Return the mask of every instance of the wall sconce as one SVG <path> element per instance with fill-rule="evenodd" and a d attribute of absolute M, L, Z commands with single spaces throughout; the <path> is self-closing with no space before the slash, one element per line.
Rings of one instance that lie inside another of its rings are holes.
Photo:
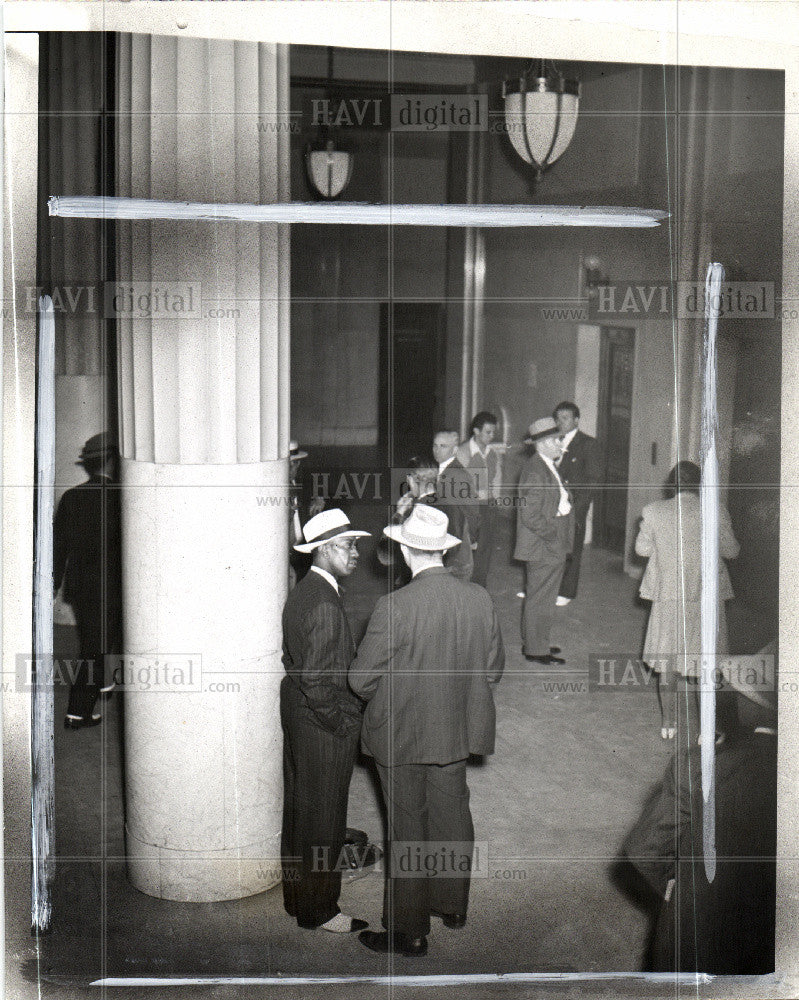
<path fill-rule="evenodd" d="M 329 124 L 319 120 L 319 140 L 308 145 L 305 154 L 305 164 L 307 177 L 313 189 L 324 199 L 332 200 L 338 197 L 346 187 L 351 177 L 354 159 L 353 154 L 336 148 L 335 142 L 330 136 Z M 326 92 L 329 103 L 333 93 L 334 65 L 334 47 L 327 47 L 327 88 Z"/>
<path fill-rule="evenodd" d="M 305 154 L 305 162 L 308 179 L 315 190 L 325 199 L 332 200 L 339 196 L 347 185 L 351 176 L 354 158 L 352 153 L 336 149 L 333 140 L 327 138 L 321 148 L 308 147 Z"/>
<path fill-rule="evenodd" d="M 554 63 L 541 59 L 533 62 L 518 81 L 504 81 L 502 88 L 508 134 L 516 151 L 527 163 L 532 165 L 537 179 L 562 156 L 572 140 L 578 117 L 580 86 L 578 81 L 565 79 L 557 70 Z M 527 80 L 535 69 L 536 75 Z"/>

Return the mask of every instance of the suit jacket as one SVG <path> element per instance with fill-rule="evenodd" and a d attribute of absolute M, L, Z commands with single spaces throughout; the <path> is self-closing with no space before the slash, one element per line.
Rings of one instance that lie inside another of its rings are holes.
<path fill-rule="evenodd" d="M 657 501 L 645 506 L 642 513 L 642 520 L 635 545 L 636 554 L 650 558 L 640 586 L 640 596 L 649 600 L 684 600 L 694 602 L 701 600 L 701 538 L 700 497 L 691 491 L 682 491 L 676 497 Z M 729 574 L 724 559 L 736 558 L 739 551 L 739 545 L 733 533 L 729 514 L 724 506 L 719 507 L 719 600 L 726 600 L 733 596 Z"/>
<path fill-rule="evenodd" d="M 283 613 L 283 663 L 287 673 L 302 696 L 306 719 L 321 728 L 339 736 L 347 735 L 360 728 L 362 704 L 348 687 L 347 672 L 355 652 L 354 643 L 340 596 L 328 581 L 315 571 L 311 571 L 290 591 Z"/>
<path fill-rule="evenodd" d="M 582 512 L 587 510 L 591 502 L 598 497 L 598 484 L 600 476 L 598 447 L 595 439 L 577 430 L 561 460 L 558 469 L 561 478 L 572 494 L 575 507 Z"/>
<path fill-rule="evenodd" d="M 407 586 L 379 599 L 349 673 L 352 690 L 368 701 L 362 734 L 362 748 L 384 766 L 414 763 L 448 764 L 474 754 L 492 754 L 495 740 L 495 711 L 491 685 L 500 679 L 504 666 L 504 651 L 498 620 L 490 597 L 483 587 L 457 580 L 443 567 L 433 567 L 418 574 Z"/>
<path fill-rule="evenodd" d="M 53 533 L 53 583 L 56 590 L 63 584 L 63 597 L 83 618 L 99 616 L 102 606 L 109 612 L 118 614 L 121 604 L 120 487 L 104 476 L 90 476 L 88 481 L 66 491 L 60 501 L 55 515 Z"/>
<path fill-rule="evenodd" d="M 560 490 L 556 478 L 537 452 L 527 459 L 521 473 L 518 486 L 519 496 L 519 506 L 517 510 L 517 523 L 515 559 L 544 565 L 561 563 L 571 549 L 573 533 L 573 512 L 566 516 L 558 516 Z"/>
<path fill-rule="evenodd" d="M 473 479 L 456 457 L 438 476 L 436 484 L 437 507 L 449 516 L 449 532 L 461 539 L 462 544 L 446 556 L 445 563 L 458 578 L 469 582 L 473 569 L 472 541 L 476 540 L 479 530 L 480 513 Z"/>

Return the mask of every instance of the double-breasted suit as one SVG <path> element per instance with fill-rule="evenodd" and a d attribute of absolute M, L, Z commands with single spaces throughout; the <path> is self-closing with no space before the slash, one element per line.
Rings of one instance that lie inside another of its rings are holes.
<path fill-rule="evenodd" d="M 445 560 L 447 566 L 456 577 L 466 582 L 471 581 L 474 565 L 471 541 L 479 531 L 480 515 L 473 478 L 455 456 L 438 475 L 436 483 L 436 506 L 448 516 L 450 533 L 461 539 L 461 545 L 447 553 Z"/>
<path fill-rule="evenodd" d="M 402 877 L 404 851 L 427 846 L 432 855 L 441 844 L 454 845 L 462 862 L 465 854 L 470 868 L 474 835 L 466 779 L 466 757 L 493 753 L 495 736 L 495 712 L 491 685 L 500 679 L 504 666 L 504 650 L 497 617 L 490 597 L 482 587 L 456 579 L 444 566 L 424 569 L 403 588 L 379 600 L 350 671 L 350 686 L 367 702 L 361 743 L 365 751 L 375 758 L 387 807 L 393 870 L 385 889 L 384 922 L 388 928 L 414 939 L 429 933 L 431 912 L 466 914 L 470 876 L 461 866 L 454 877 L 438 869 L 434 878 Z"/>
<path fill-rule="evenodd" d="M 588 513 L 592 502 L 598 499 L 598 481 L 600 476 L 598 448 L 596 440 L 578 429 L 568 444 L 558 464 L 558 473 L 569 490 L 572 500 L 574 515 L 574 526 L 572 547 L 568 556 L 558 593 L 564 597 L 575 598 L 578 587 L 581 559 L 585 538 Z"/>
<path fill-rule="evenodd" d="M 559 514 L 561 491 L 556 477 L 537 452 L 529 457 L 522 469 L 518 486 L 519 500 L 514 558 L 526 564 L 526 594 L 522 616 L 522 635 L 525 654 L 533 656 L 548 656 L 550 647 L 550 633 L 557 594 L 567 555 L 571 549 L 573 525 L 573 513 Z"/>
<path fill-rule="evenodd" d="M 296 918 L 300 926 L 310 928 L 322 925 L 337 914 L 342 872 L 337 867 L 345 839 L 348 792 L 355 759 L 362 718 L 362 701 L 348 687 L 347 672 L 356 650 L 341 599 L 334 585 L 312 568 L 290 592 L 283 613 L 283 658 L 286 674 L 281 684 L 281 716 L 284 739 L 284 801 L 282 842 L 284 902 L 287 912 Z"/>

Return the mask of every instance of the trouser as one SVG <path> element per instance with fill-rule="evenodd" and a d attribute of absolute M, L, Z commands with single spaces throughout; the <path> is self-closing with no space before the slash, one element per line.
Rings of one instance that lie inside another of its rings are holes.
<path fill-rule="evenodd" d="M 391 842 L 390 863 L 385 885 L 383 923 L 387 929 L 414 939 L 430 933 L 430 911 L 447 914 L 467 914 L 474 835 L 466 776 L 466 760 L 461 760 L 447 765 L 425 764 L 377 765 L 388 816 L 388 829 Z"/>
<path fill-rule="evenodd" d="M 526 562 L 526 595 L 523 606 L 522 617 L 522 638 L 525 655 L 544 656 L 549 655 L 551 624 L 554 616 L 559 585 L 563 574 L 564 560 L 542 564 L 534 562 Z"/>
<path fill-rule="evenodd" d="M 486 588 L 494 540 L 495 517 L 496 511 L 489 501 L 484 501 L 479 504 L 480 520 L 479 535 L 476 548 L 473 553 L 473 566 L 471 580 Z"/>
<path fill-rule="evenodd" d="M 79 663 L 70 687 L 67 714 L 76 718 L 89 719 L 100 693 L 106 682 L 105 656 L 121 651 L 120 625 L 121 613 L 117 610 L 107 610 L 104 622 L 101 615 L 74 608 L 77 623 L 79 647 Z"/>
<path fill-rule="evenodd" d="M 581 560 L 585 539 L 587 523 L 588 507 L 583 508 L 575 505 L 574 510 L 574 533 L 571 553 L 567 556 L 563 574 L 558 591 L 558 595 L 569 598 L 574 598 L 577 593 L 579 579 Z"/>
<path fill-rule="evenodd" d="M 358 746 L 358 732 L 339 738 L 309 720 L 302 695 L 287 676 L 281 683 L 281 716 L 284 739 L 283 767 L 284 775 L 284 801 L 281 849 L 283 865 L 284 908 L 303 928 L 314 928 L 326 922 L 339 913 L 338 901 L 341 885 L 341 870 L 348 865 L 342 854 L 345 839 L 348 793 Z"/>

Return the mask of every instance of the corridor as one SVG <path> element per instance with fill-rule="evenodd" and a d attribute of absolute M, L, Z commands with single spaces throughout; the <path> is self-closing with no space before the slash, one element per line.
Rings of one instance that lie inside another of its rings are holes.
<path fill-rule="evenodd" d="M 521 568 L 509 562 L 511 522 L 503 517 L 489 581 L 499 614 L 507 649 L 507 669 L 496 693 L 498 735 L 495 755 L 469 768 L 476 841 L 482 842 L 487 877 L 473 877 L 468 926 L 453 932 L 435 921 L 426 959 L 395 959 L 394 973 L 636 971 L 643 967 L 649 919 L 620 886 L 613 871 L 621 841 L 668 761 L 669 747 L 659 739 L 659 713 L 652 688 L 598 693 L 587 690 L 588 655 L 638 654 L 647 611 L 636 599 L 636 582 L 622 572 L 620 558 L 590 547 L 586 552 L 579 596 L 569 607 L 560 609 L 553 638 L 567 659 L 566 667 L 531 669 L 520 653 L 519 626 Z M 280 887 L 246 899 L 212 904 L 171 902 L 139 894 L 125 877 L 119 695 L 106 705 L 103 726 L 73 733 L 60 727 L 67 690 L 56 694 L 57 868 L 52 935 L 41 940 L 41 977 L 84 984 L 109 975 L 225 974 L 229 975 L 386 974 L 386 961 L 363 948 L 355 938 L 302 931 L 283 913 Z M 360 758 L 351 787 L 349 822 L 380 843 L 383 834 L 376 780 L 368 758 Z M 358 638 L 384 582 L 374 570 L 374 539 L 366 539 L 358 569 L 347 583 L 345 600 Z M 376 872 L 344 884 L 341 906 L 379 927 L 383 878 Z M 383 509 L 364 507 L 352 520 L 374 531 L 382 524 Z M 56 634 L 57 654 L 74 655 L 74 636 L 63 625 Z M 749 640 L 756 649 L 756 629 L 748 628 Z"/>

